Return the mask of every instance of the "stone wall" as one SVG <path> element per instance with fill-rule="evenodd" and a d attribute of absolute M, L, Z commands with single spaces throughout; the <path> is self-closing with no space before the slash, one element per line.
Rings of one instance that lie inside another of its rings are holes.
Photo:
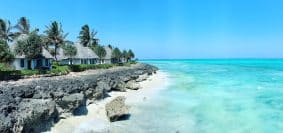
<path fill-rule="evenodd" d="M 55 77 L 50 77 L 40 78 L 32 80 L 11 82 L 2 82 L 0 85 L 0 133 L 11 132 L 34 132 L 47 131 L 55 121 L 56 122 L 67 115 L 82 115 L 87 112 L 81 112 L 85 109 L 87 104 L 99 99 L 103 99 L 109 91 L 126 91 L 126 89 L 137 89 L 137 86 L 133 85 L 135 82 L 139 82 L 145 80 L 150 75 L 156 72 L 158 68 L 145 64 L 137 64 L 130 67 L 125 67 L 118 69 L 114 68 L 100 72 L 93 73 L 77 76 L 68 76 L 70 75 Z"/>

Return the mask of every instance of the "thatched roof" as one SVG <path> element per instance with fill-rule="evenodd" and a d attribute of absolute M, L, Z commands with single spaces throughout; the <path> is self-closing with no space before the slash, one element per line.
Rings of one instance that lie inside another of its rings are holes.
<path fill-rule="evenodd" d="M 21 34 L 21 35 L 14 39 L 13 44 L 10 44 L 10 48 L 13 53 L 15 54 L 15 58 L 25 58 L 25 55 L 17 55 L 15 51 L 15 49 L 17 41 L 22 41 L 28 38 L 28 35 L 26 34 Z M 42 56 L 46 58 L 49 58 L 50 59 L 54 57 L 48 52 L 49 51 L 44 48 L 42 48 Z"/>
<path fill-rule="evenodd" d="M 104 59 L 111 59 L 112 57 L 112 50 L 109 46 L 105 46 L 104 48 L 106 52 L 106 57 L 105 55 Z"/>
<path fill-rule="evenodd" d="M 14 44 L 10 45 L 10 47 L 11 51 L 15 54 L 15 58 L 26 58 L 25 55 L 17 55 L 15 51 L 16 44 Z M 45 59 L 46 58 L 52 59 L 54 57 L 44 48 L 42 48 L 42 55 Z"/>
<path fill-rule="evenodd" d="M 77 49 L 77 55 L 72 58 L 83 59 L 89 59 L 98 58 L 98 57 L 89 47 L 85 47 L 79 43 L 75 43 L 74 45 Z M 64 59 L 68 59 L 69 57 L 64 55 L 64 52 L 62 48 L 59 48 L 58 51 L 57 59 L 60 60 Z"/>

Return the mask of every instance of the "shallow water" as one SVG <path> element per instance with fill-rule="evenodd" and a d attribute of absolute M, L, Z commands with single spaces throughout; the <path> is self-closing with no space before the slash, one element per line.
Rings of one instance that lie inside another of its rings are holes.
<path fill-rule="evenodd" d="M 278 133 L 283 132 L 283 60 L 276 59 L 268 60 L 254 60 L 256 59 L 244 60 L 237 59 L 231 60 L 224 60 L 147 60 L 142 62 L 149 63 L 155 65 L 169 74 L 170 84 L 167 88 L 162 90 L 153 98 L 132 108 L 132 114 L 129 120 L 120 122 L 113 124 L 113 132 L 151 132 L 170 133 L 175 132 L 218 133 Z"/>

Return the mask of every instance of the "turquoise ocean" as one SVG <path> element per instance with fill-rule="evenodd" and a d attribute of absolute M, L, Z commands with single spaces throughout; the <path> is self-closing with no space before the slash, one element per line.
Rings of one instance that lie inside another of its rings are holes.
<path fill-rule="evenodd" d="M 172 133 L 176 132 L 185 133 L 273 133 L 283 133 L 283 59 L 193 59 L 191 60 L 143 60 L 142 62 L 151 64 L 156 66 L 162 71 L 167 73 L 171 83 L 165 88 L 159 91 L 157 95 L 150 99 L 150 102 L 142 103 L 134 108 L 138 109 L 131 115 L 130 119 L 124 122 L 120 127 L 126 132 L 137 132 Z"/>

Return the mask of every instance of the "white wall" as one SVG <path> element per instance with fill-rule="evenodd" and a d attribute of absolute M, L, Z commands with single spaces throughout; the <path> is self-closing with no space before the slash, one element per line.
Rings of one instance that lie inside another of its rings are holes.
<path fill-rule="evenodd" d="M 13 66 L 16 70 L 27 69 L 27 60 L 25 59 L 24 67 L 21 67 L 21 59 L 16 58 L 16 59 L 13 60 L 12 64 Z"/>
<path fill-rule="evenodd" d="M 111 62 L 112 64 L 111 59 L 104 59 L 103 63 L 106 64 L 111 64 Z"/>
<path fill-rule="evenodd" d="M 65 65 L 70 65 L 71 63 L 70 64 L 70 59 L 63 59 L 65 60 L 60 60 L 60 64 Z M 84 64 L 84 62 L 82 63 L 81 60 L 82 59 L 72 59 L 72 64 L 79 64 Z M 91 64 L 91 60 L 93 59 L 84 59 L 82 60 L 86 60 L 86 64 Z M 98 59 L 94 59 L 94 64 L 100 63 L 98 61 Z"/>
<path fill-rule="evenodd" d="M 28 59 L 24 59 L 24 67 L 21 67 L 21 59 L 17 58 L 12 62 L 13 67 L 17 70 L 29 69 L 28 68 Z M 32 62 L 31 68 L 34 69 L 37 65 L 37 59 L 33 59 Z M 42 61 L 42 66 L 43 66 L 48 67 L 45 63 L 45 59 L 41 59 Z M 46 64 L 48 65 L 52 62 L 51 61 L 51 59 L 48 59 L 48 63 L 49 61 L 50 63 Z M 49 66 L 50 67 L 51 69 L 51 66 Z"/>

